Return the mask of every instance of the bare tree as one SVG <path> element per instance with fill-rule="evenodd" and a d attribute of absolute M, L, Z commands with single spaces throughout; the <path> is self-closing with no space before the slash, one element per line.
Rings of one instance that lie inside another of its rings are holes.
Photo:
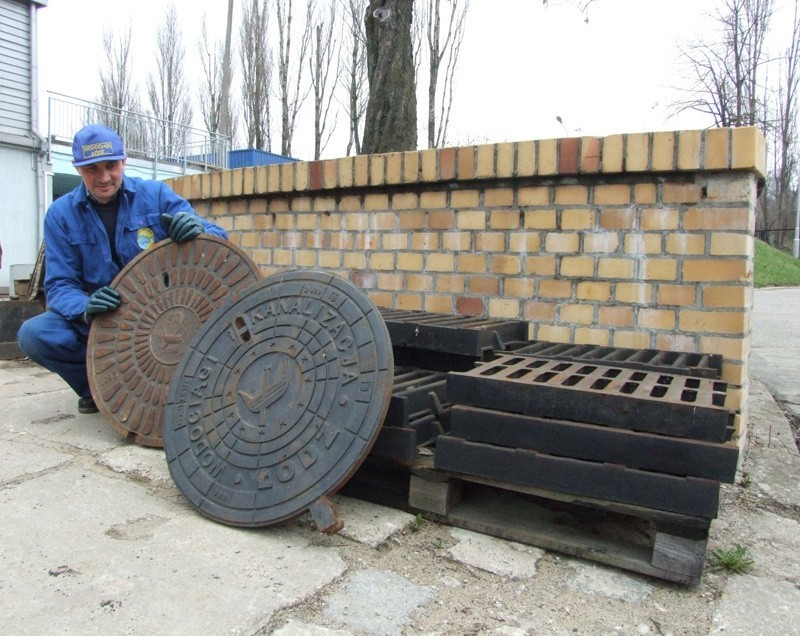
<path fill-rule="evenodd" d="M 240 59 L 242 67 L 243 101 L 243 119 L 247 147 L 270 151 L 272 144 L 271 129 L 271 115 L 269 95 L 273 68 L 268 39 L 268 0 L 249 0 L 243 8 L 242 19 L 240 30 Z"/>
<path fill-rule="evenodd" d="M 367 104 L 366 59 L 366 38 L 364 30 L 360 3 L 356 0 L 339 0 L 341 8 L 344 14 L 343 27 L 344 41 L 342 45 L 342 71 L 339 81 L 347 96 L 347 100 L 344 106 L 348 118 L 349 134 L 346 154 L 349 156 L 353 150 L 358 155 L 361 151 L 361 141 L 360 130 Z"/>
<path fill-rule="evenodd" d="M 201 88 L 198 92 L 200 108 L 205 128 L 211 133 L 221 133 L 221 114 L 223 94 L 223 77 L 224 41 L 210 42 L 208 35 L 206 15 L 203 15 L 201 22 L 201 33 L 198 46 L 203 72 L 203 83 Z M 236 127 L 235 109 L 229 96 L 228 112 L 232 115 L 229 118 L 229 134 L 232 139 L 235 135 Z"/>
<path fill-rule="evenodd" d="M 148 74 L 147 82 L 150 107 L 154 116 L 166 122 L 157 133 L 158 143 L 163 146 L 165 151 L 174 152 L 178 150 L 183 140 L 178 137 L 178 128 L 190 125 L 192 117 L 192 111 L 188 86 L 184 74 L 185 51 L 182 43 L 182 34 L 178 21 L 177 11 L 174 4 L 170 3 L 166 9 L 163 22 L 157 31 L 156 42 L 156 76 Z"/>
<path fill-rule="evenodd" d="M 293 136 L 295 131 L 297 115 L 308 93 L 308 89 L 302 90 L 302 73 L 311 40 L 312 18 L 317 0 L 308 0 L 306 4 L 305 22 L 301 27 L 299 47 L 296 51 L 293 47 L 293 0 L 276 0 L 276 6 L 279 46 L 277 54 L 278 78 L 278 91 L 281 108 L 281 154 L 291 157 Z"/>
<path fill-rule="evenodd" d="M 314 159 L 319 159 L 321 154 L 330 138 L 336 123 L 335 118 L 332 126 L 328 129 L 328 117 L 335 87 L 335 81 L 339 71 L 339 52 L 340 42 L 334 38 L 334 28 L 336 24 L 334 5 L 330 5 L 328 11 L 319 12 L 314 21 L 309 58 L 309 68 L 313 95 L 314 117 Z"/>
<path fill-rule="evenodd" d="M 370 89 L 366 115 L 362 154 L 411 150 L 416 149 L 417 139 L 416 99 L 412 37 L 413 3 L 406 0 L 370 0 L 365 17 L 367 40 L 368 81 Z"/>
<path fill-rule="evenodd" d="M 98 102 L 109 108 L 99 115 L 103 123 L 116 130 L 128 145 L 140 145 L 141 132 L 137 128 L 136 123 L 127 116 L 128 113 L 141 111 L 141 104 L 137 93 L 132 85 L 132 73 L 130 52 L 132 37 L 132 30 L 130 25 L 126 32 L 114 32 L 107 30 L 103 32 L 103 46 L 105 62 L 100 71 L 100 96 Z"/>
<path fill-rule="evenodd" d="M 469 7 L 469 0 L 448 0 L 445 13 L 446 29 L 442 30 L 442 0 L 428 0 L 425 21 L 429 76 L 428 82 L 427 131 L 428 148 L 440 147 L 445 144 L 453 98 L 453 83 L 461 45 L 464 37 L 466 15 Z M 443 66 L 444 70 L 440 91 L 439 77 Z"/>

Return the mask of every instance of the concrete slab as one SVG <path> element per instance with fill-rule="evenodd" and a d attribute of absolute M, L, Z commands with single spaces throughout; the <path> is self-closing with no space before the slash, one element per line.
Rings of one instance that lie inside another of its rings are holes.
<path fill-rule="evenodd" d="M 514 579 L 528 579 L 536 576 L 538 560 L 545 554 L 544 550 L 518 543 L 497 538 L 458 528 L 452 528 L 449 533 L 458 543 L 449 549 L 450 555 L 457 561 L 498 575 L 510 577 Z"/>
<path fill-rule="evenodd" d="M 287 529 L 241 530 L 213 523 L 168 499 L 153 496 L 147 487 L 113 475 L 100 474 L 89 466 L 82 469 L 70 467 L 0 490 L 0 588 L 4 609 L 0 617 L 0 633 L 28 634 L 59 633 L 200 634 L 251 634 L 267 623 L 276 610 L 300 602 L 343 574 L 346 567 L 335 548 L 312 546 L 307 539 Z"/>
<path fill-rule="evenodd" d="M 574 570 L 574 575 L 569 578 L 566 584 L 568 588 L 586 594 L 624 601 L 628 603 L 642 603 L 650 597 L 654 589 L 653 585 L 644 581 L 641 577 L 628 574 L 622 571 L 592 564 L 574 561 L 569 564 Z"/>
<path fill-rule="evenodd" d="M 40 395 L 54 391 L 69 389 L 63 379 L 34 363 L 24 363 L 17 361 L 0 361 L 0 400 L 22 397 L 28 395 Z"/>
<path fill-rule="evenodd" d="M 709 634 L 723 634 L 730 636 L 800 636 L 800 625 L 797 621 L 797 609 L 800 605 L 800 590 L 790 583 L 783 581 L 776 581 L 748 575 L 731 576 L 721 597 L 713 618 L 713 628 Z"/>
<path fill-rule="evenodd" d="M 124 474 L 157 485 L 174 488 L 176 493 L 179 492 L 173 481 L 169 471 L 164 450 L 126 443 L 103 454 L 97 459 L 97 463 L 108 468 L 117 473 Z"/>
<path fill-rule="evenodd" d="M 415 516 L 407 513 L 379 505 L 343 496 L 334 496 L 333 501 L 345 522 L 344 528 L 338 534 L 376 549 L 397 533 L 403 531 L 415 522 Z"/>
<path fill-rule="evenodd" d="M 290 620 L 281 627 L 272 632 L 272 636 L 353 636 L 351 631 L 331 629 L 324 627 L 311 624 L 296 620 Z"/>
<path fill-rule="evenodd" d="M 2 459 L 0 463 L 0 485 L 28 476 L 47 471 L 65 464 L 73 460 L 73 455 L 53 449 L 42 448 L 41 445 L 18 436 L 4 436 L 0 433 L 0 438 L 5 449 L 0 455 Z"/>
<path fill-rule="evenodd" d="M 336 592 L 329 597 L 324 613 L 327 618 L 361 633 L 379 636 L 388 636 L 402 633 L 405 627 L 411 625 L 413 612 L 435 596 L 435 592 L 429 587 L 416 585 L 405 578 L 393 572 L 373 569 L 366 569 L 347 576 L 343 589 Z"/>

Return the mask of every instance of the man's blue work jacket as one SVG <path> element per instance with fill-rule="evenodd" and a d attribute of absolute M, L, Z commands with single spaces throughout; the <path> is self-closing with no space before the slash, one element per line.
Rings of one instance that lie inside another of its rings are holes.
<path fill-rule="evenodd" d="M 107 232 L 97 213 L 92 208 L 85 186 L 82 182 L 78 187 L 53 202 L 44 218 L 45 268 L 45 292 L 48 308 L 70 320 L 77 320 L 83 315 L 89 295 L 101 287 L 110 284 L 121 268 L 112 259 Z M 168 233 L 159 216 L 164 213 L 174 215 L 180 212 L 196 214 L 189 202 L 179 196 L 162 182 L 123 176 L 115 239 L 117 255 L 123 266 L 152 244 L 168 237 Z M 223 238 L 229 238 L 225 230 L 201 218 L 205 232 Z"/>

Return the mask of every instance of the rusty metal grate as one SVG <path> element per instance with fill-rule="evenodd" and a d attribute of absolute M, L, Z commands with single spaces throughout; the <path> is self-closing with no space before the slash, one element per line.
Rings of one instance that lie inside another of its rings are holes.
<path fill-rule="evenodd" d="M 727 389 L 727 383 L 710 379 L 622 368 L 605 364 L 580 363 L 506 354 L 468 371 L 448 373 L 447 398 L 451 402 L 510 412 L 625 428 L 635 430 L 721 442 L 726 440 L 731 431 L 734 413 L 724 407 Z"/>
<path fill-rule="evenodd" d="M 618 367 L 710 378 L 720 378 L 722 366 L 722 355 L 716 354 L 678 352 L 652 349 L 637 349 L 556 343 L 544 341 L 510 342 L 501 353 L 508 353 L 567 361 L 608 364 Z"/>
<path fill-rule="evenodd" d="M 422 311 L 410 311 L 382 309 L 381 314 L 386 324 L 393 346 L 427 350 L 453 354 L 481 357 L 484 353 L 493 348 L 503 348 L 507 342 L 525 340 L 528 336 L 529 325 L 524 321 L 431 313 Z"/>

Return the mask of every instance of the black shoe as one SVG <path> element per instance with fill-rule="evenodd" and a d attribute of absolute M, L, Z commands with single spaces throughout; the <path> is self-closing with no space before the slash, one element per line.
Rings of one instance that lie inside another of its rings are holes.
<path fill-rule="evenodd" d="M 92 397 L 85 397 L 79 399 L 78 405 L 78 409 L 79 413 L 88 414 L 97 413 L 98 409 Z"/>

